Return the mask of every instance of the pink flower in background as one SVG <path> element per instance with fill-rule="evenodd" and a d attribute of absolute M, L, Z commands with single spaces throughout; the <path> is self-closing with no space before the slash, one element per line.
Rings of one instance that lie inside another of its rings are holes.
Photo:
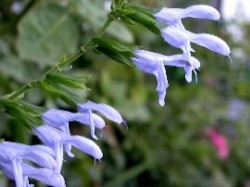
<path fill-rule="evenodd" d="M 229 155 L 229 149 L 228 142 L 226 138 L 226 137 L 221 134 L 214 128 L 210 128 L 206 130 L 206 134 L 209 138 L 213 144 L 216 149 L 218 157 L 222 159 L 226 159 Z"/>

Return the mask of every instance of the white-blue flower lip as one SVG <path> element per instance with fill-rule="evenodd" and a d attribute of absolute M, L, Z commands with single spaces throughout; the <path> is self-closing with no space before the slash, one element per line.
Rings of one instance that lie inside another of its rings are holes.
<path fill-rule="evenodd" d="M 96 123 L 98 123 L 98 125 L 102 125 L 103 122 L 99 119 L 97 117 L 95 120 L 95 115 L 96 116 L 93 112 L 94 111 L 96 111 L 103 115 L 110 120 L 115 122 L 119 124 L 121 124 L 126 121 L 124 121 L 121 115 L 117 110 L 110 106 L 105 104 L 97 103 L 90 101 L 88 101 L 82 104 L 78 104 L 78 109 L 80 113 L 83 113 L 87 115 L 88 117 L 89 123 L 87 124 L 90 124 L 90 131 L 92 138 L 97 139 L 98 139 L 96 135 L 95 134 L 95 130 L 96 126 L 95 121 L 96 119 Z"/>
<path fill-rule="evenodd" d="M 160 11 L 155 14 L 154 15 L 156 19 L 160 22 L 170 25 L 175 25 L 182 21 L 180 20 L 184 18 L 189 18 L 204 19 L 217 21 L 220 19 L 220 15 L 218 11 L 214 8 L 210 6 L 204 5 L 194 5 L 184 9 L 178 8 L 164 8 Z"/>
<path fill-rule="evenodd" d="M 204 33 L 198 34 L 192 33 L 188 31 L 184 30 L 181 30 L 175 27 L 171 26 L 161 30 L 162 35 L 165 41 L 171 45 L 171 46 L 182 49 L 184 53 L 191 53 L 191 48 L 187 45 L 191 42 L 206 48 L 212 51 L 220 54 L 225 56 L 229 56 L 231 51 L 230 50 L 229 46 L 220 38 L 216 36 L 209 34 Z"/>

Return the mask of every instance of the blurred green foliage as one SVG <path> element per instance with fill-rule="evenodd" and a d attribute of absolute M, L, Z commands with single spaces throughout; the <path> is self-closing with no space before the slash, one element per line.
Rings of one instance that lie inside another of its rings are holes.
<path fill-rule="evenodd" d="M 201 69 L 198 75 L 198 83 L 193 82 L 189 84 L 185 82 L 183 69 L 166 67 L 170 86 L 166 96 L 166 107 L 159 107 L 157 100 L 157 95 L 155 91 L 156 83 L 153 76 L 147 75 L 132 67 L 116 63 L 108 58 L 95 52 L 91 52 L 77 60 L 69 72 L 82 76 L 91 76 L 87 86 L 92 90 L 81 92 L 82 100 L 89 99 L 99 102 L 110 104 L 119 110 L 128 122 L 128 131 L 124 126 L 118 127 L 108 123 L 103 133 L 103 138 L 98 142 L 104 153 L 104 157 L 101 162 L 93 166 L 94 162 L 90 157 L 77 152 L 75 159 L 65 158 L 63 174 L 69 187 L 94 186 L 114 187 L 185 186 L 216 186 L 220 187 L 245 186 L 250 185 L 250 159 L 249 155 L 250 147 L 249 129 L 250 121 L 250 80 L 249 51 L 250 27 L 247 23 L 239 26 L 245 34 L 241 41 L 234 40 L 234 36 L 229 34 L 226 29 L 229 23 L 215 23 L 196 20 L 185 20 L 185 26 L 195 32 L 209 32 L 218 36 L 228 42 L 232 49 L 233 64 L 226 58 L 195 46 L 195 55 L 201 62 Z M 4 95 L 20 87 L 28 81 L 35 78 L 62 58 L 71 54 L 85 41 L 96 33 L 105 21 L 108 9 L 101 0 L 25 0 L 21 1 L 7 0 L 0 0 L 0 94 Z M 164 54 L 173 54 L 181 52 L 170 47 L 159 37 L 137 24 L 132 25 L 117 21 L 106 31 L 106 36 L 111 39 L 116 39 L 131 44 L 135 44 L 145 49 Z M 38 143 L 37 139 L 17 121 L 1 111 L 0 132 L 1 138 L 26 143 Z M 204 133 L 207 127 L 216 127 L 228 139 L 230 147 L 230 155 L 225 161 L 217 158 L 216 151 Z M 65 108 L 65 104 L 60 101 L 49 98 L 37 89 L 33 89 L 26 94 L 25 100 L 37 105 L 50 107 Z M 194 1 L 138 0 L 133 2 L 154 8 L 158 8 L 167 5 L 171 7 L 184 7 L 196 3 L 210 3 L 210 1 Z M 78 123 L 73 123 L 70 130 L 74 134 L 82 134 L 89 136 L 88 130 L 81 128 Z M 0 186 L 11 186 L 4 176 L 0 175 Z M 106 6 L 110 2 L 105 1 Z"/>

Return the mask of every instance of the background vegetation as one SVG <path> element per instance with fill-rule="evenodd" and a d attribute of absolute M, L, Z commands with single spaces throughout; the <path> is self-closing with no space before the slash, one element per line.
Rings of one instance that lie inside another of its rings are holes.
<path fill-rule="evenodd" d="M 245 23 L 228 23 L 222 20 L 220 23 L 196 20 L 184 20 L 186 27 L 194 32 L 208 32 L 216 35 L 227 41 L 232 50 L 233 65 L 228 59 L 194 45 L 195 55 L 201 62 L 201 69 L 198 75 L 198 83 L 194 82 L 189 84 L 185 81 L 183 69 L 177 68 L 166 68 L 170 84 L 166 99 L 166 104 L 163 108 L 158 105 L 155 78 L 141 72 L 136 68 L 117 63 L 102 55 L 95 52 L 91 52 L 77 60 L 73 65 L 73 69 L 69 71 L 75 74 L 91 76 L 87 84 L 91 91 L 86 90 L 81 93 L 82 101 L 88 99 L 109 104 L 118 109 L 127 120 L 129 128 L 107 123 L 102 140 L 98 142 L 104 153 L 104 157 L 101 163 L 94 164 L 93 159 L 86 155 L 76 152 L 76 159 L 71 159 L 66 157 L 63 172 L 68 187 L 84 186 L 103 187 L 191 186 L 212 186 L 225 187 L 250 185 L 250 133 L 249 129 L 250 121 L 250 79 L 249 50 L 250 26 Z M 109 1 L 95 0 L 0 0 L 0 95 L 7 94 L 35 78 L 66 55 L 70 55 L 78 49 L 80 45 L 96 32 L 105 21 L 108 9 Z M 135 44 L 149 50 L 166 54 L 181 52 L 165 44 L 160 37 L 155 35 L 139 25 L 131 25 L 120 22 L 113 23 L 106 33 L 107 37 L 114 38 L 129 44 Z M 0 110 L 1 114 L 0 127 L 0 137 L 7 140 L 31 144 L 39 143 L 25 127 Z M 205 134 L 206 129 L 213 126 L 228 139 L 230 147 L 230 153 L 228 158 L 223 160 L 217 157 L 216 150 Z M 166 6 L 183 8 L 196 3 L 209 4 L 220 8 L 220 1 L 197 0 L 193 1 L 140 0 L 132 2 L 155 8 Z M 25 100 L 37 105 L 51 107 L 64 108 L 68 107 L 64 103 L 46 95 L 39 90 L 33 89 L 25 96 Z M 89 131 L 74 123 L 71 127 L 72 134 L 83 134 L 89 137 Z M 237 26 L 243 36 L 239 39 L 235 33 L 230 34 L 227 29 L 232 25 Z M 13 186 L 12 182 L 7 180 L 1 173 L 0 186 L 7 187 Z"/>

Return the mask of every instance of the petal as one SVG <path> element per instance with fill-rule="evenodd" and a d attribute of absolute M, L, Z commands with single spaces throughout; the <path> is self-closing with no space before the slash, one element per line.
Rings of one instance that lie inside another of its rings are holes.
<path fill-rule="evenodd" d="M 52 109 L 50 109 L 41 115 L 41 116 L 45 124 L 56 127 L 61 126 L 66 124 L 70 121 L 74 121 L 78 116 L 79 118 L 79 114 L 66 111 L 62 110 Z"/>
<path fill-rule="evenodd" d="M 15 177 L 12 163 L 8 162 L 0 162 L 0 168 L 9 179 L 15 180 Z"/>
<path fill-rule="evenodd" d="M 192 42 L 196 44 L 206 48 L 212 51 L 220 54 L 225 56 L 229 56 L 231 51 L 230 50 L 229 46 L 221 39 L 220 38 L 213 35 L 207 34 L 193 34 L 191 41 Z"/>
<path fill-rule="evenodd" d="M 38 127 L 37 127 L 33 129 L 34 132 L 37 137 L 46 145 L 54 149 L 55 145 L 56 147 L 58 143 L 59 142 L 61 141 L 61 137 L 63 133 L 63 132 L 55 128 L 48 125 L 43 125 Z"/>
<path fill-rule="evenodd" d="M 152 72 L 156 70 L 158 66 L 157 64 L 151 64 L 150 61 L 144 61 L 136 58 L 132 58 L 132 60 L 135 66 L 142 71 L 146 73 L 152 74 Z"/>
<path fill-rule="evenodd" d="M 13 142 L 5 141 L 1 143 L 1 145 L 6 146 L 6 147 L 15 149 L 20 151 L 20 149 L 22 150 L 26 150 L 30 149 L 35 150 L 37 151 L 46 153 L 52 156 L 53 158 L 55 155 L 54 151 L 50 147 L 42 145 L 29 145 Z"/>
<path fill-rule="evenodd" d="M 189 45 L 189 50 L 185 49 L 186 46 L 187 48 L 187 45 L 190 39 L 190 33 L 186 31 L 181 30 L 176 27 L 170 26 L 171 27 L 166 27 L 168 28 L 161 29 L 161 33 L 165 41 L 171 45 L 171 46 L 182 49 L 184 51 L 191 51 L 191 47 Z"/>
<path fill-rule="evenodd" d="M 199 70 L 200 66 L 200 64 L 199 60 L 194 57 L 191 57 L 192 61 L 193 68 Z"/>
<path fill-rule="evenodd" d="M 182 12 L 182 18 L 188 17 L 193 18 L 205 19 L 212 20 L 216 20 L 216 21 L 220 19 L 220 14 L 214 7 L 205 5 L 196 5 L 188 7 Z"/>
<path fill-rule="evenodd" d="M 187 59 L 184 56 L 183 54 L 179 54 L 177 55 L 172 55 L 167 57 L 169 58 L 164 58 L 163 60 L 163 64 L 166 66 L 184 67 L 190 64 L 188 63 Z"/>
<path fill-rule="evenodd" d="M 73 158 L 74 156 L 74 155 L 71 151 L 71 145 L 67 144 L 65 144 L 64 147 L 64 149 L 68 156 Z M 65 126 L 61 126 L 61 128 L 60 128 L 65 134 L 70 135 L 70 132 L 69 125 Z"/>
<path fill-rule="evenodd" d="M 95 134 L 95 127 L 92 115 L 92 111 L 89 110 L 88 114 L 89 114 L 90 125 L 90 129 L 91 137 L 97 140 L 98 140 L 97 136 Z"/>
<path fill-rule="evenodd" d="M 162 64 L 160 69 L 158 70 L 160 71 L 155 72 L 154 75 L 155 75 L 157 80 L 157 84 L 156 91 L 158 92 L 159 98 L 159 104 L 162 106 L 166 105 L 165 104 L 165 103 L 164 99 L 165 101 L 166 90 L 168 87 L 169 86 L 166 74 L 165 68 L 163 64 Z"/>
<path fill-rule="evenodd" d="M 14 159 L 12 162 L 13 171 L 15 179 L 16 187 L 23 187 L 23 172 L 21 166 L 21 160 L 19 159 Z"/>
<path fill-rule="evenodd" d="M 158 20 L 160 22 L 171 25 L 175 25 L 180 20 L 183 10 L 184 9 L 176 8 L 163 8 L 163 9 L 155 14 L 154 15 L 157 21 Z"/>
<path fill-rule="evenodd" d="M 42 182 L 50 186 L 59 187 L 66 187 L 64 179 L 60 174 L 56 173 L 52 170 L 45 168 L 36 168 L 24 163 L 22 165 L 24 174 L 28 176 L 29 177 Z"/>
<path fill-rule="evenodd" d="M 20 155 L 23 159 L 26 159 L 31 161 L 35 163 L 40 166 L 45 167 L 49 169 L 55 169 L 57 166 L 56 160 L 48 154 L 44 152 L 38 151 L 34 149 L 32 150 L 27 150 L 24 154 Z"/>
<path fill-rule="evenodd" d="M 54 170 L 58 173 L 60 173 L 62 167 L 63 161 L 63 143 L 61 142 L 57 144 L 55 148 L 56 156 L 57 168 Z"/>
<path fill-rule="evenodd" d="M 40 166 L 52 169 L 56 168 L 56 163 L 54 158 L 55 154 L 53 150 L 50 148 L 46 146 L 40 145 L 35 145 L 33 146 L 21 144 L 20 143 L 10 142 L 4 141 L 1 145 L 6 147 L 8 153 L 15 153 L 16 156 L 14 157 L 19 158 L 26 159 L 35 163 Z"/>
<path fill-rule="evenodd" d="M 105 127 L 105 121 L 98 115 L 93 113 L 92 116 L 94 123 L 95 128 L 101 129 Z M 89 115 L 85 113 L 79 113 L 82 115 L 80 116 L 75 120 L 83 124 L 90 125 L 89 122 Z"/>
<path fill-rule="evenodd" d="M 190 83 L 191 81 L 192 83 L 192 68 L 189 66 L 188 65 L 185 69 L 184 67 L 185 71 L 185 77 L 186 81 Z"/>
<path fill-rule="evenodd" d="M 103 156 L 103 154 L 101 150 L 97 144 L 93 141 L 84 137 L 80 136 L 66 136 L 63 138 L 63 142 L 66 143 L 71 144 L 83 152 L 84 152 L 92 156 L 96 159 L 101 159 Z"/>
<path fill-rule="evenodd" d="M 78 104 L 78 107 L 80 112 L 84 112 L 86 109 L 93 110 L 100 112 L 102 114 L 107 118 L 119 124 L 123 122 L 123 119 L 119 112 L 117 110 L 110 106 L 105 104 L 98 104 L 91 101 L 89 101 L 83 104 Z"/>

